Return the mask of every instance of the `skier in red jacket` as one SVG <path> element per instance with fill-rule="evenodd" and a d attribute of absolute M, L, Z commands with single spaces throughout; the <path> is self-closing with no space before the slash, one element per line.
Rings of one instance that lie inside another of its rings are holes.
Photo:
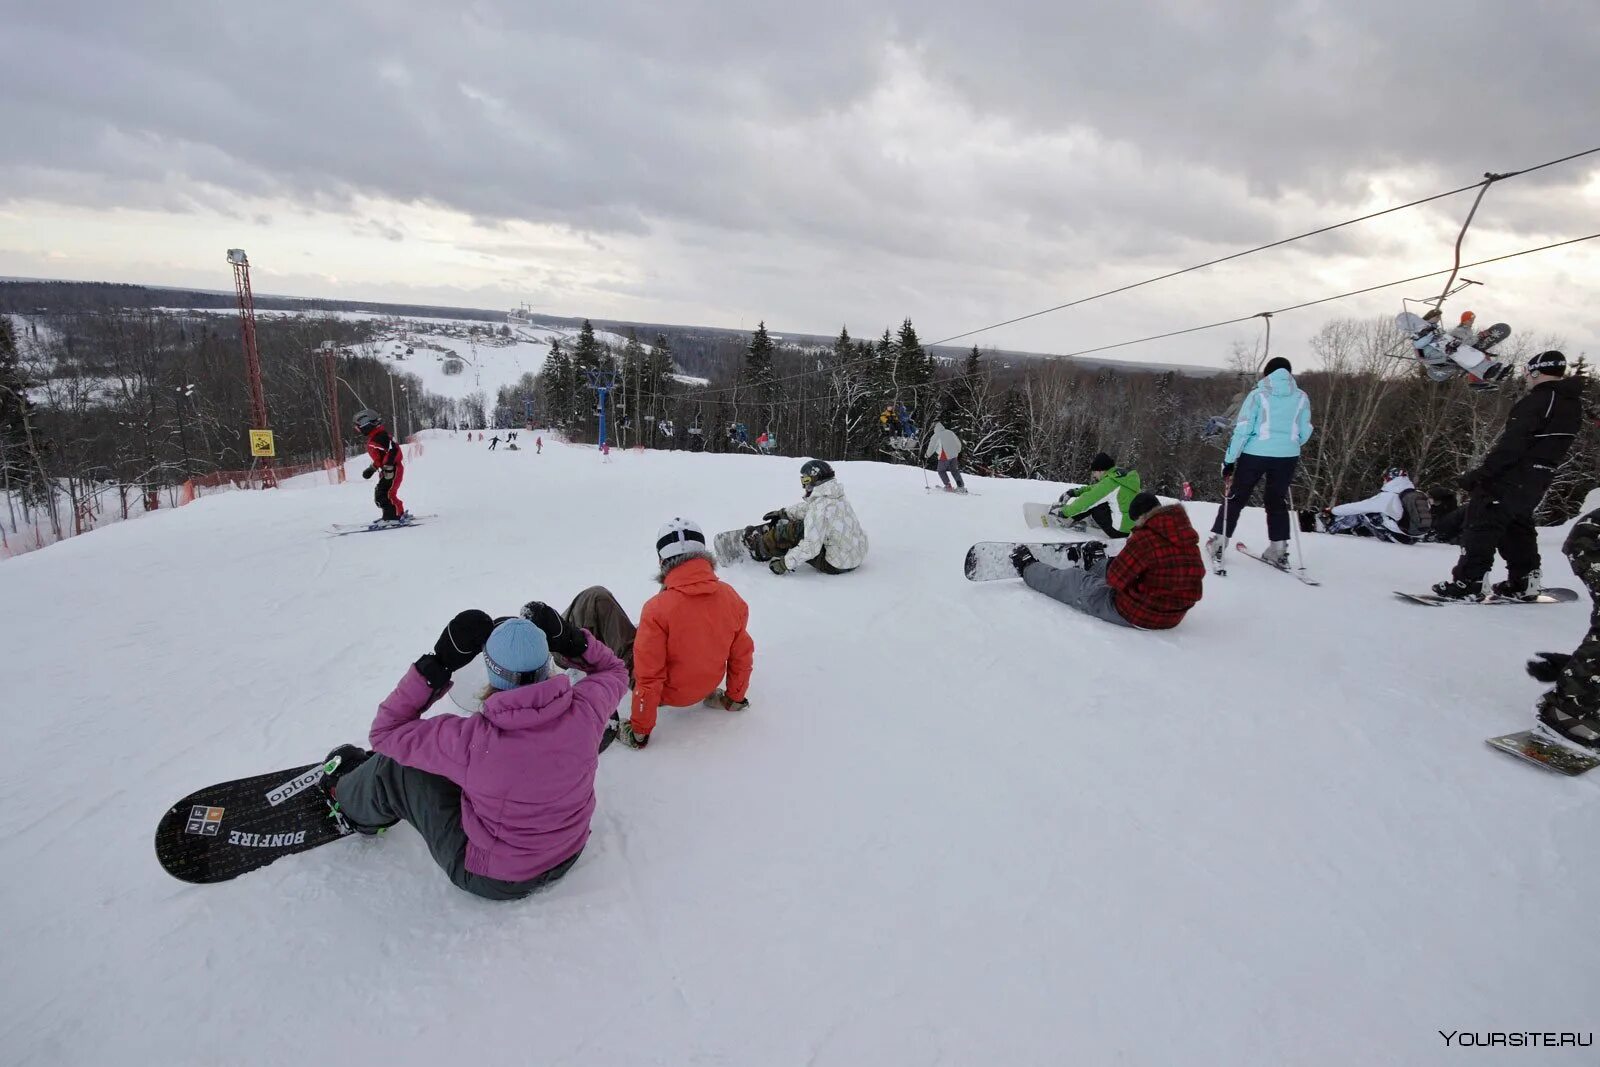
<path fill-rule="evenodd" d="M 370 409 L 363 409 L 354 416 L 355 428 L 366 437 L 366 449 L 370 463 L 361 476 L 369 480 L 375 473 L 380 475 L 373 499 L 382 511 L 381 522 L 407 521 L 411 518 L 398 495 L 398 490 L 404 474 L 402 449 L 382 424 L 380 414 Z"/>

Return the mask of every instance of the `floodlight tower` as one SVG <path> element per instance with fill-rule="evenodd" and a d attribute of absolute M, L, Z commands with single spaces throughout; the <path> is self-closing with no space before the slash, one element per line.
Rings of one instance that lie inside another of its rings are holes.
<path fill-rule="evenodd" d="M 270 429 L 261 376 L 260 362 L 256 339 L 256 320 L 249 271 L 249 262 L 244 249 L 228 249 L 227 258 L 233 269 L 237 298 L 241 319 L 241 332 L 252 405 L 252 429 Z M 272 471 L 274 460 L 265 456 L 262 460 L 264 484 L 276 484 Z"/>

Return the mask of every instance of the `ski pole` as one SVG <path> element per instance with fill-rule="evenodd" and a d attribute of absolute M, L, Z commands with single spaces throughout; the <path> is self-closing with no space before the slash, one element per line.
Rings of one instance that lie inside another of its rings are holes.
<path fill-rule="evenodd" d="M 1222 515 L 1223 519 L 1221 533 L 1223 544 L 1216 561 L 1217 572 L 1226 575 L 1225 555 L 1231 543 L 1231 535 L 1229 531 L 1229 509 L 1233 480 L 1232 475 L 1225 475 L 1223 479 L 1224 499 L 1222 505 Z"/>
<path fill-rule="evenodd" d="M 1298 514 L 1293 506 L 1292 482 L 1286 492 L 1286 499 L 1289 510 L 1289 517 L 1295 544 L 1296 553 L 1299 563 L 1296 568 L 1303 576 L 1306 572 L 1300 535 L 1300 526 Z"/>

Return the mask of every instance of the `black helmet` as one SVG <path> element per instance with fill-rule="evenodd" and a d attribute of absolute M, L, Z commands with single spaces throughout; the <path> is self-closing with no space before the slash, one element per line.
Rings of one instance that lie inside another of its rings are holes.
<path fill-rule="evenodd" d="M 381 424 L 381 417 L 378 412 L 368 408 L 357 412 L 354 417 L 354 426 L 363 433 L 369 433 Z"/>
<path fill-rule="evenodd" d="M 817 485 L 834 479 L 835 473 L 832 467 L 825 461 L 818 459 L 812 459 L 803 464 L 800 473 L 800 479 L 803 489 L 808 493 Z"/>

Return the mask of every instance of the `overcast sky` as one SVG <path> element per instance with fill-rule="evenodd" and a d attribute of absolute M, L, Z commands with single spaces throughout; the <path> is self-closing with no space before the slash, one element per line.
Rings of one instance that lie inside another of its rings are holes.
<path fill-rule="evenodd" d="M 1320 3 L 918 2 L 420 3 L 409 0 L 261 4 L 0 0 L 0 274 L 228 288 L 227 247 L 248 249 L 258 292 L 499 307 L 525 301 L 546 313 L 794 331 L 872 335 L 910 315 L 929 341 L 1507 170 L 1600 145 L 1600 18 L 1592 2 Z M 1277 307 L 1449 266 L 1455 234 L 1472 200 L 1469 194 L 974 338 L 980 344 L 1058 353 Z M 1594 299 L 1598 242 L 1467 272 L 1488 285 L 1453 305 L 1600 354 Z M 1600 231 L 1600 154 L 1492 187 L 1465 244 L 1469 261 Z M 1276 319 L 1273 349 L 1290 355 L 1329 316 L 1383 314 L 1438 288 L 1432 281 Z M 1252 325 L 1120 350 L 1121 358 L 1220 364 Z"/>

